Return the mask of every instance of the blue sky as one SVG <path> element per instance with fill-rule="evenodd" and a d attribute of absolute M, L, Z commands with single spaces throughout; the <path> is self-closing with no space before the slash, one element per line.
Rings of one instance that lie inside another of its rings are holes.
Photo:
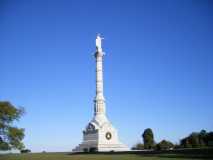
<path fill-rule="evenodd" d="M 131 0 L 127 1 L 96 1 L 92 0 L 88 1 L 39 0 L 27 1 L 0 0 L 0 70 L 1 74 L 0 81 L 0 100 L 10 100 L 14 105 L 26 107 L 26 114 L 16 125 L 25 128 L 26 136 L 24 140 L 25 146 L 35 152 L 44 151 L 69 151 L 82 141 L 82 131 L 93 115 L 93 99 L 95 95 L 95 60 L 93 56 L 95 49 L 95 38 L 97 33 L 101 33 L 104 37 L 103 47 L 106 54 L 104 61 L 104 91 L 107 108 L 107 115 L 119 132 L 120 139 L 131 147 L 135 143 L 140 141 L 143 130 L 149 127 L 153 129 L 156 142 L 165 139 L 175 142 L 192 132 L 204 129 L 208 131 L 213 130 L 213 124 L 210 118 L 213 114 L 213 2 L 205 0 L 151 1 L 150 0 L 142 1 Z"/>

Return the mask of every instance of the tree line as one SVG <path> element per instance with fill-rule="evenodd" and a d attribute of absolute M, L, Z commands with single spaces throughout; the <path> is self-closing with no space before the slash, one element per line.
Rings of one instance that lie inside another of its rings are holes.
<path fill-rule="evenodd" d="M 145 129 L 142 135 L 142 139 L 143 143 L 138 143 L 131 148 L 134 150 L 166 150 L 184 148 L 198 148 L 209 147 L 213 147 L 213 133 L 212 131 L 208 132 L 204 130 L 202 130 L 199 132 L 193 132 L 189 135 L 183 138 L 182 138 L 178 144 L 174 144 L 171 142 L 167 140 L 163 140 L 158 143 L 156 143 L 154 139 L 154 135 L 152 129 L 148 128 L 146 129 Z"/>

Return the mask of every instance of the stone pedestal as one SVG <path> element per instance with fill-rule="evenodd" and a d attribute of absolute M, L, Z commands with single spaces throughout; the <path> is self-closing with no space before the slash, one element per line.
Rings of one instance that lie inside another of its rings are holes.
<path fill-rule="evenodd" d="M 129 149 L 127 146 L 120 142 L 119 138 L 118 137 L 117 131 L 107 119 L 106 117 L 99 116 L 95 116 L 93 120 L 88 124 L 86 128 L 83 132 L 83 142 L 72 151 L 78 152 L 89 151 L 128 151 Z"/>

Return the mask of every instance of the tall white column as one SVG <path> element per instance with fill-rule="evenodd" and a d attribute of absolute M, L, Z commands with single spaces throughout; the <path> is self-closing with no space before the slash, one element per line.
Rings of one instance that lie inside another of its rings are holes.
<path fill-rule="evenodd" d="M 95 54 L 96 62 L 96 96 L 94 101 L 95 105 L 94 109 L 95 111 L 95 115 L 101 114 L 105 114 L 105 101 L 103 93 L 103 57 L 104 55 L 102 51 L 103 50 L 99 51 L 98 48 Z"/>

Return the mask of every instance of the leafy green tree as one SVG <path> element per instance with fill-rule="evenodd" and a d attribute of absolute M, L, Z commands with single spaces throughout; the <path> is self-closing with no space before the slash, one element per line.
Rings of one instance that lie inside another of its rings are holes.
<path fill-rule="evenodd" d="M 9 150 L 9 146 L 8 143 L 4 142 L 2 138 L 0 136 L 0 150 Z"/>
<path fill-rule="evenodd" d="M 200 147 L 204 147 L 207 146 L 206 138 L 207 136 L 207 132 L 205 130 L 201 130 L 199 134 L 199 141 Z"/>
<path fill-rule="evenodd" d="M 195 132 L 191 133 L 188 137 L 185 137 L 185 138 L 181 140 L 181 146 L 184 148 L 196 148 L 200 147 L 199 134 Z"/>
<path fill-rule="evenodd" d="M 24 109 L 22 108 L 17 108 L 10 103 L 11 102 L 4 101 L 0 101 L 0 150 L 7 150 L 14 149 L 18 149 L 20 150 L 24 148 L 24 146 L 22 142 L 21 142 L 24 137 L 24 129 L 13 126 L 13 122 L 19 120 L 23 114 L 24 113 Z"/>
<path fill-rule="evenodd" d="M 142 143 L 139 143 L 135 144 L 132 148 L 132 150 L 143 150 L 144 149 L 144 145 Z"/>
<path fill-rule="evenodd" d="M 153 149 L 155 144 L 154 141 L 154 136 L 152 130 L 150 128 L 146 128 L 148 129 L 145 129 L 143 135 L 142 134 L 144 144 L 144 148 L 147 149 Z"/>
<path fill-rule="evenodd" d="M 163 140 L 157 144 L 156 147 L 157 150 L 168 150 L 174 148 L 174 144 L 172 142 L 165 140 Z"/>
<path fill-rule="evenodd" d="M 206 138 L 207 146 L 212 147 L 213 147 L 213 132 L 208 132 L 206 136 Z"/>
<path fill-rule="evenodd" d="M 200 133 L 193 132 L 189 137 L 189 143 L 191 144 L 193 148 L 197 148 L 200 147 L 199 134 Z"/>
<path fill-rule="evenodd" d="M 180 141 L 180 146 L 186 148 L 195 148 L 208 147 L 213 146 L 213 132 L 207 132 L 204 130 L 199 131 L 201 132 L 194 132 L 192 133 L 188 136 L 184 138 Z"/>
<path fill-rule="evenodd" d="M 189 138 L 186 138 L 185 141 L 184 148 L 192 148 L 192 144 L 189 142 Z"/>

